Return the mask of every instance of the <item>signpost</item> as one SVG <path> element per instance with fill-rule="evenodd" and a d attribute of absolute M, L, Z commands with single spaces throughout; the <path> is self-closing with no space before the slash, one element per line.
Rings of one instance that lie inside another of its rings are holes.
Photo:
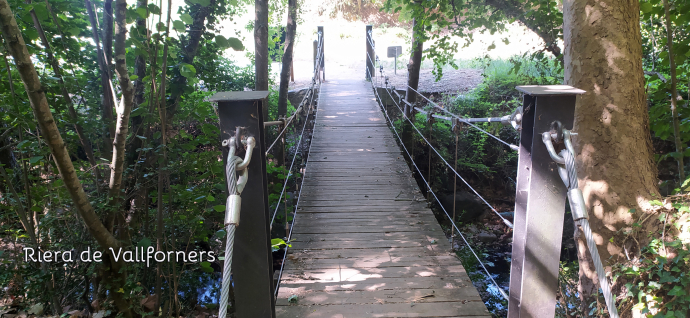
<path fill-rule="evenodd" d="M 391 46 L 387 48 L 387 57 L 389 58 L 393 57 L 395 59 L 394 62 L 394 72 L 397 76 L 397 57 L 402 54 L 402 46 Z"/>

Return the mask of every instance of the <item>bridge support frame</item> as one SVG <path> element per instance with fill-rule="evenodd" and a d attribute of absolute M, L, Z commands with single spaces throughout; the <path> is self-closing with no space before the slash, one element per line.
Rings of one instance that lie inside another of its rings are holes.
<path fill-rule="evenodd" d="M 554 317 L 558 282 L 560 255 L 567 189 L 559 176 L 557 165 L 550 157 L 546 148 L 541 139 L 541 133 L 551 130 L 551 123 L 557 120 L 561 122 L 564 128 L 572 129 L 577 95 L 585 92 L 566 85 L 551 85 L 547 86 L 519 86 L 515 88 L 524 93 L 523 110 L 517 177 L 510 285 L 508 318 L 526 318 L 530 317 L 547 318 Z"/>
<path fill-rule="evenodd" d="M 237 228 L 235 235 L 234 254 L 232 259 L 236 317 L 241 318 L 267 317 L 275 318 L 275 302 L 273 278 L 273 261 L 269 226 L 270 216 L 268 205 L 268 197 L 265 153 L 266 149 L 262 106 L 267 102 L 268 91 L 251 91 L 249 92 L 220 92 L 211 97 L 210 101 L 217 102 L 221 133 L 221 141 L 235 135 L 236 127 L 243 127 L 242 132 L 243 136 L 253 136 L 257 142 L 248 168 L 248 180 L 242 194 L 240 218 L 240 224 Z M 223 148 L 224 166 L 227 161 L 228 150 Z"/>
<path fill-rule="evenodd" d="M 373 41 L 373 37 L 370 33 L 372 32 L 372 25 L 366 25 L 366 37 L 365 35 L 366 43 L 366 48 L 365 65 L 366 63 L 365 72 L 365 78 L 368 80 L 372 80 L 372 77 L 375 77 L 375 73 L 376 71 L 374 63 L 375 59 L 375 51 L 372 45 Z"/>

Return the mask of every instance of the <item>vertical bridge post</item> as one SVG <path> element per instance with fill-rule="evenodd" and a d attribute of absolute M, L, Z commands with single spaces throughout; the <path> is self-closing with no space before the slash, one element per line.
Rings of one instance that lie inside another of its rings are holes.
<path fill-rule="evenodd" d="M 232 261 L 235 296 L 236 317 L 241 318 L 267 317 L 275 318 L 275 300 L 274 295 L 272 257 L 270 243 L 268 198 L 265 153 L 266 149 L 263 122 L 262 105 L 267 102 L 268 91 L 251 91 L 249 92 L 220 92 L 211 97 L 209 101 L 218 102 L 221 135 L 221 141 L 235 135 L 236 127 L 243 127 L 242 132 L 243 136 L 253 136 L 256 140 L 256 147 L 252 154 L 251 162 L 248 166 L 248 180 L 242 194 L 240 217 L 240 222 L 235 235 L 234 253 Z M 224 166 L 227 161 L 228 150 L 223 148 Z"/>
<path fill-rule="evenodd" d="M 550 85 L 546 86 L 517 86 L 516 89 L 524 93 L 523 109 L 517 177 L 512 255 L 510 278 L 508 318 L 552 318 L 555 314 L 556 293 L 558 284 L 560 254 L 567 189 L 559 175 L 557 165 L 550 157 L 546 148 L 541 139 L 541 133 L 551 130 L 551 123 L 557 120 L 563 124 L 563 128 L 572 129 L 577 95 L 585 92 L 567 85 Z"/>
<path fill-rule="evenodd" d="M 322 81 L 325 81 L 325 42 L 324 27 L 322 26 L 318 26 L 317 29 L 317 39 L 319 31 L 321 34 L 321 54 L 322 54 L 320 66 L 321 68 L 321 75 L 316 75 L 321 77 Z"/>
<path fill-rule="evenodd" d="M 365 72 L 365 77 L 367 80 L 371 80 L 371 78 L 375 73 L 374 65 L 373 61 L 375 60 L 375 56 L 374 49 L 372 45 L 373 39 L 370 33 L 372 30 L 372 25 L 366 25 L 366 37 L 365 35 L 366 42 L 366 59 L 365 61 L 366 65 Z"/>

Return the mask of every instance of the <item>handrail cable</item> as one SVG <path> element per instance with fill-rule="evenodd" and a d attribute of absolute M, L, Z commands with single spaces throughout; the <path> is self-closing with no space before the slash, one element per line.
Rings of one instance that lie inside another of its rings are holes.
<path fill-rule="evenodd" d="M 408 85 L 405 85 L 409 88 L 423 98 L 432 104 L 433 104 L 434 108 L 438 109 L 455 118 L 462 122 L 467 124 L 493 138 L 507 146 L 513 150 L 517 151 L 520 148 L 515 145 L 506 142 L 498 137 L 471 123 L 465 118 L 459 116 L 451 112 L 437 104 L 418 92 L 418 91 Z M 445 117 L 440 119 L 446 119 Z"/>
<path fill-rule="evenodd" d="M 292 169 L 294 165 L 295 161 L 297 157 L 298 151 L 296 150 L 294 155 L 283 186 L 279 197 L 277 201 L 278 203 L 274 211 L 269 227 L 271 227 L 274 222 L 275 218 L 280 207 L 280 203 L 282 198 L 285 193 L 286 188 L 289 180 L 292 175 Z M 296 149 L 300 149 L 299 148 L 304 137 L 304 132 L 306 128 L 308 120 L 305 120 L 298 144 Z M 309 90 L 313 92 L 313 88 L 314 88 L 317 75 L 315 71 L 312 81 L 311 89 Z M 320 62 L 321 58 L 323 55 L 321 51 L 320 50 L 320 45 L 318 49 L 320 52 L 316 62 Z M 303 99 L 302 104 L 308 95 L 311 95 L 312 102 L 314 94 L 305 94 L 305 98 Z M 321 83 L 319 80 L 319 90 Z M 298 113 L 296 112 L 292 117 L 293 117 Z M 287 123 L 285 127 L 287 129 Z"/>
<path fill-rule="evenodd" d="M 395 104 L 399 110 L 403 113 L 403 117 L 408 121 L 415 130 L 421 137 L 444 163 L 450 170 L 454 172 L 456 176 L 460 178 L 475 194 L 479 198 L 498 216 L 502 219 L 502 220 L 508 227 L 513 228 L 513 224 L 502 216 L 496 209 L 492 206 L 461 176 L 443 157 L 437 150 L 424 136 L 416 127 L 412 121 L 406 116 L 404 116 L 404 113 L 398 103 L 393 100 Z M 387 87 L 386 90 L 391 98 L 393 99 Z"/>
<path fill-rule="evenodd" d="M 288 234 L 286 243 L 290 244 L 289 243 L 291 239 L 294 227 L 297 217 L 297 213 L 301 197 L 302 191 L 299 191 L 296 204 L 294 208 L 294 212 L 292 225 Z M 290 246 L 286 245 L 283 257 L 276 287 L 274 296 L 277 297 L 281 281 L 285 263 L 288 252 L 289 247 Z M 309 161 L 309 156 L 307 159 L 304 169 L 304 173 L 306 173 L 308 167 Z M 320 99 L 321 95 L 320 92 L 317 98 L 317 108 L 320 104 Z M 314 116 L 314 122 L 315 124 L 318 117 L 318 110 Z M 307 152 L 310 152 L 311 147 L 311 143 L 310 141 Z M 304 177 L 299 188 L 302 189 L 304 182 Z M 319 78 L 319 93 L 321 87 L 321 82 Z"/>
<path fill-rule="evenodd" d="M 392 96 L 387 85 L 385 89 L 397 107 L 403 115 L 403 116 L 410 124 L 414 129 L 436 154 L 445 164 L 450 170 L 454 172 L 456 176 L 460 178 L 488 207 L 498 216 L 502 219 L 503 223 L 507 225 L 508 227 L 513 228 L 513 224 L 504 217 L 490 204 L 458 173 L 443 157 L 439 152 L 424 136 L 407 116 L 405 116 L 403 111 L 399 104 L 395 100 Z M 374 87 L 377 97 L 378 93 Z"/>
<path fill-rule="evenodd" d="M 267 155 L 269 152 L 280 139 L 292 122 L 296 115 L 300 112 L 304 102 L 310 94 L 313 94 L 314 85 L 315 85 L 314 79 L 316 75 L 312 76 L 312 82 L 307 92 L 300 103 L 291 116 L 286 119 L 285 125 L 274 141 L 272 143 L 265 152 Z M 322 44 L 321 32 L 318 33 L 319 39 L 319 43 L 317 49 L 320 53 L 317 59 L 317 65 L 320 65 L 322 56 L 321 48 Z M 315 74 L 319 68 L 318 67 L 314 71 Z"/>
<path fill-rule="evenodd" d="M 485 272 L 504 298 L 508 301 L 508 297 L 507 295 L 494 279 L 492 275 L 489 272 L 485 265 L 472 248 L 462 233 L 457 226 L 454 220 L 450 216 L 436 195 L 432 190 L 430 185 L 424 177 L 422 172 L 412 159 L 412 163 L 421 178 L 424 182 L 428 189 L 444 212 L 449 219 L 454 228 L 456 229 L 467 246 L 478 261 Z M 392 121 L 385 110 L 385 107 L 381 107 L 384 109 L 384 113 L 393 130 L 406 154 L 411 158 L 410 154 L 403 142 L 394 125 Z M 374 91 L 376 96 L 380 104 L 381 99 L 375 89 Z"/>

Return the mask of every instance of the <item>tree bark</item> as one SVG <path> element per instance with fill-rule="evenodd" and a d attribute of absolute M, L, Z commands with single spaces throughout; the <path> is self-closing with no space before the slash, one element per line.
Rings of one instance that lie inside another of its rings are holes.
<path fill-rule="evenodd" d="M 649 211 L 649 200 L 653 194 L 658 195 L 656 166 L 654 164 L 644 84 L 640 27 L 640 10 L 638 1 L 614 0 L 599 1 L 589 0 L 567 0 L 563 2 L 565 80 L 566 84 L 588 91 L 579 98 L 576 108 L 574 128 L 578 135 L 574 140 L 577 153 L 578 179 L 589 213 L 589 220 L 605 267 L 621 257 L 622 248 L 616 240 L 610 240 L 619 228 L 631 225 L 640 214 Z M 588 252 L 583 252 L 586 245 L 582 234 L 576 236 L 578 244 L 578 258 L 580 262 L 580 285 L 591 288 L 581 291 L 582 298 L 587 301 L 595 290 L 596 275 Z"/>
<path fill-rule="evenodd" d="M 269 61 L 268 52 L 268 0 L 255 0 L 255 22 L 254 29 L 255 51 L 255 91 L 269 91 L 269 80 L 268 65 Z M 264 102 L 263 109 L 264 120 L 268 121 L 268 105 Z"/>
<path fill-rule="evenodd" d="M 406 95 L 406 100 L 410 103 L 416 102 L 417 94 L 411 89 L 418 90 L 419 76 L 421 65 L 423 46 L 422 35 L 419 33 L 422 32 L 423 26 L 417 27 L 417 23 L 416 19 L 413 19 L 413 39 L 412 46 L 413 50 L 410 57 L 407 68 L 408 68 L 408 84 Z M 406 113 L 409 113 L 408 108 L 406 105 Z"/>
<path fill-rule="evenodd" d="M 110 210 L 107 226 L 112 231 L 114 221 L 116 213 L 121 213 L 121 200 L 122 178 L 125 156 L 125 146 L 128 133 L 129 123 L 129 117 L 133 106 L 134 88 L 132 83 L 129 77 L 126 62 L 126 14 L 127 7 L 126 0 L 117 0 L 115 14 L 116 18 L 115 31 L 115 68 L 122 94 L 121 100 L 116 107 L 117 117 L 117 121 L 115 131 L 115 136 L 112 148 L 113 153 L 112 157 L 109 190 L 108 195 L 110 199 Z"/>
<path fill-rule="evenodd" d="M 296 0 L 288 0 L 288 15 L 286 29 L 286 36 L 284 44 L 284 53 L 282 61 L 282 65 L 279 88 L 278 111 L 278 116 L 286 116 L 287 114 L 288 91 L 290 72 L 293 59 L 293 54 L 294 40 L 296 31 L 297 9 Z"/>
<path fill-rule="evenodd" d="M 670 18 L 670 10 L 668 0 L 663 0 L 665 11 L 665 24 L 667 35 L 667 43 L 670 71 L 671 83 L 671 111 L 674 134 L 674 140 L 676 151 L 678 155 L 677 159 L 679 175 L 680 179 L 678 184 L 682 184 L 685 180 L 684 161 L 684 148 L 681 140 L 679 119 L 677 107 L 678 94 L 677 93 L 677 83 L 676 72 L 675 57 L 673 51 L 673 33 Z"/>
<path fill-rule="evenodd" d="M 109 68 L 106 63 L 103 51 L 100 44 L 100 37 L 98 31 L 98 26 L 93 6 L 90 0 L 84 0 L 88 15 L 92 31 L 92 36 L 97 52 L 97 59 L 101 75 L 101 84 L 103 92 L 102 99 L 102 115 L 104 123 L 106 127 L 104 134 L 104 147 L 102 156 L 106 157 L 109 155 L 112 144 L 112 139 L 115 134 L 112 110 L 114 103 L 113 93 Z"/>

